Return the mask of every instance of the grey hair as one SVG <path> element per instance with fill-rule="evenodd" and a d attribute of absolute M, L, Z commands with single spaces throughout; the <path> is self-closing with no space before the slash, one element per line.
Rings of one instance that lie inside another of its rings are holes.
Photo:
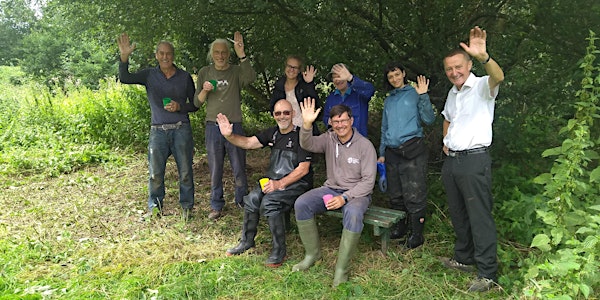
<path fill-rule="evenodd" d="M 162 40 L 157 44 L 156 48 L 155 53 L 158 53 L 158 49 L 160 45 L 166 45 L 170 48 L 174 55 L 175 53 L 174 45 L 171 42 L 163 40 Z"/>
<path fill-rule="evenodd" d="M 207 54 L 207 59 L 208 63 L 212 63 L 214 62 L 212 56 L 212 54 L 214 47 L 215 44 L 225 44 L 227 49 L 228 49 L 230 56 L 232 51 L 232 49 L 231 51 L 232 45 L 227 39 L 219 38 L 217 39 L 216 39 L 210 44 L 208 53 Z"/>

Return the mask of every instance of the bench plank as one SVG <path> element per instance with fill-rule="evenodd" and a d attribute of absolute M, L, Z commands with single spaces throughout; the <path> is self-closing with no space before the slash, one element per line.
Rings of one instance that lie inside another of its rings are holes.
<path fill-rule="evenodd" d="M 387 253 L 388 245 L 390 241 L 390 228 L 406 216 L 405 212 L 376 206 L 370 206 L 368 210 L 366 211 L 363 222 L 366 224 L 373 225 L 374 235 L 376 236 L 380 236 L 381 242 L 381 249 L 384 255 Z M 325 212 L 326 215 L 343 218 L 342 210 L 334 210 Z"/>

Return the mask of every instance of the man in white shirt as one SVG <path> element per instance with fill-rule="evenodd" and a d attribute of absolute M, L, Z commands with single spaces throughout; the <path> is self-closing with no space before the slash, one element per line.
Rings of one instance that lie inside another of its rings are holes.
<path fill-rule="evenodd" d="M 486 48 L 486 31 L 476 26 L 470 32 L 469 44 L 460 43 L 461 48 L 454 50 L 443 59 L 446 76 L 453 85 L 448 94 L 446 103 L 442 114 L 445 118 L 443 126 L 443 151 L 447 155 L 442 170 L 442 178 L 447 195 L 450 216 L 455 230 L 456 240 L 453 258 L 441 258 L 442 262 L 449 268 L 469 271 L 476 267 L 478 275 L 469 288 L 469 292 L 482 292 L 491 289 L 497 280 L 497 236 L 495 224 L 492 214 L 493 202 L 491 190 L 491 160 L 488 149 L 492 141 L 492 127 L 495 99 L 498 93 L 499 85 L 504 79 L 504 74 L 501 68 L 490 56 Z M 480 62 L 488 75 L 479 78 L 471 72 L 473 63 L 471 56 Z"/>

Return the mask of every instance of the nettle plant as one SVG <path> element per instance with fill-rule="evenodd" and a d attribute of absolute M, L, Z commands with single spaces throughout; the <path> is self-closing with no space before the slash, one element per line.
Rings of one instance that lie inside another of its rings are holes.
<path fill-rule="evenodd" d="M 536 197 L 544 204 L 535 212 L 545 225 L 541 233 L 535 236 L 530 246 L 540 250 L 533 251 L 527 260 L 526 281 L 524 292 L 525 296 L 536 298 L 570 299 L 575 298 L 589 298 L 600 286 L 600 173 L 598 147 L 600 140 L 598 125 L 594 126 L 594 121 L 600 118 L 598 112 L 600 93 L 600 68 L 595 60 L 600 51 L 596 49 L 594 42 L 599 39 L 591 31 L 586 55 L 580 66 L 584 75 L 581 90 L 577 92 L 576 113 L 565 127 L 561 129 L 560 134 L 566 136 L 561 146 L 549 149 L 543 152 L 543 157 L 555 157 L 555 161 L 549 173 L 540 174 L 534 181 L 544 186 L 544 191 Z"/>

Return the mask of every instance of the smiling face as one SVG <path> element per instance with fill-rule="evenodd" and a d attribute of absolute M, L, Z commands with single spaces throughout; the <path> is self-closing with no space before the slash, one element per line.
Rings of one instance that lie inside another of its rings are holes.
<path fill-rule="evenodd" d="M 329 119 L 329 125 L 331 125 L 334 131 L 337 135 L 340 141 L 345 142 L 351 138 L 353 133 L 352 129 L 353 121 L 353 117 L 350 117 L 347 112 L 343 112 L 341 115 L 333 116 Z"/>
<path fill-rule="evenodd" d="M 286 60 L 285 73 L 287 79 L 296 79 L 299 73 L 300 73 L 301 63 L 297 59 L 293 58 L 290 58 Z"/>
<path fill-rule="evenodd" d="M 161 69 L 165 69 L 170 68 L 173 66 L 174 54 L 174 50 L 172 46 L 166 42 L 164 43 L 161 42 L 157 47 L 155 55 L 155 57 L 157 60 Z"/>
<path fill-rule="evenodd" d="M 229 65 L 229 61 L 230 53 L 228 46 L 226 43 L 214 43 L 212 47 L 212 49 L 211 56 L 214 63 L 215 68 L 218 70 L 222 70 L 227 69 Z"/>
<path fill-rule="evenodd" d="M 387 73 L 387 79 L 390 84 L 393 88 L 400 88 L 404 86 L 405 84 L 405 76 L 406 76 L 405 72 L 401 70 L 397 68 Z"/>
<path fill-rule="evenodd" d="M 273 111 L 273 116 L 276 121 L 278 126 L 281 133 L 287 133 L 291 131 L 294 127 L 292 121 L 294 116 L 294 112 L 291 103 L 284 99 L 280 99 L 275 105 Z"/>
<path fill-rule="evenodd" d="M 454 85 L 460 90 L 470 74 L 472 67 L 472 61 L 464 55 L 459 53 L 445 58 L 444 61 L 444 70 L 446 75 L 450 82 Z"/>

